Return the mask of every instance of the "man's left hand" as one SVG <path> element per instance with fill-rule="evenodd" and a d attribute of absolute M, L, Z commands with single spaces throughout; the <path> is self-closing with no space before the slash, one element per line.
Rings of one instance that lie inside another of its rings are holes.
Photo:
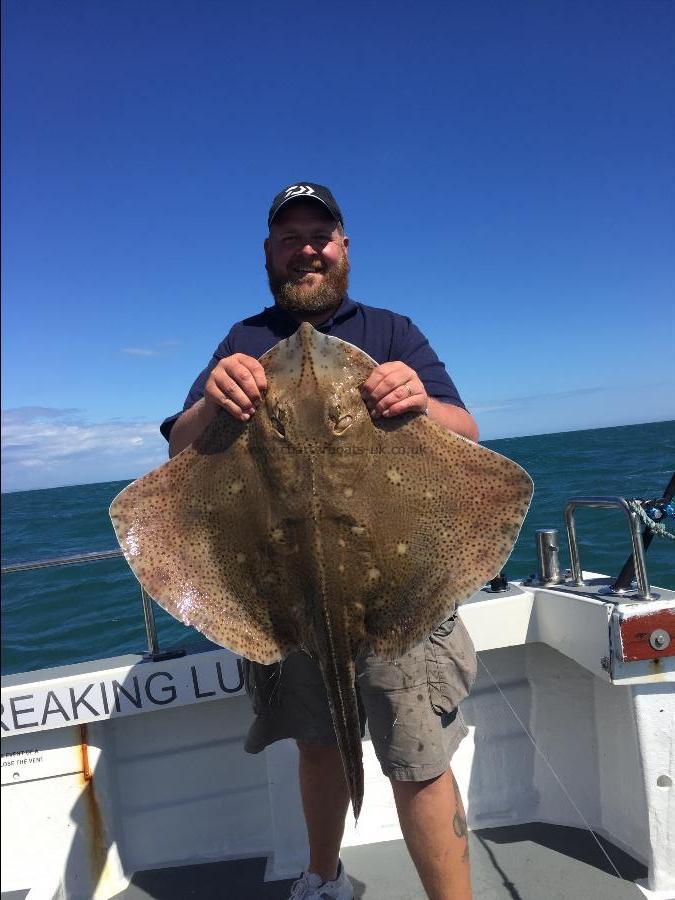
<path fill-rule="evenodd" d="M 390 417 L 413 411 L 425 412 L 428 408 L 429 398 L 421 381 L 414 370 L 400 361 L 382 363 L 373 370 L 361 389 L 362 396 L 373 418 Z"/>

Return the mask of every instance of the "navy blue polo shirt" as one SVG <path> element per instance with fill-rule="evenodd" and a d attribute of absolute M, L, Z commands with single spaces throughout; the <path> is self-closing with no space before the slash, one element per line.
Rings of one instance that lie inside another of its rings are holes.
<path fill-rule="evenodd" d="M 402 361 L 416 371 L 430 397 L 466 409 L 454 384 L 426 338 L 409 318 L 387 310 L 368 306 L 345 297 L 333 316 L 316 329 L 321 332 L 344 340 L 360 348 L 380 364 L 387 361 Z M 288 337 L 298 329 L 298 321 L 276 306 L 266 308 L 260 313 L 235 324 L 227 336 L 217 347 L 211 360 L 192 385 L 184 404 L 183 411 L 187 410 L 202 397 L 208 376 L 219 360 L 235 353 L 241 353 L 258 358 L 280 341 Z M 167 441 L 174 423 L 181 413 L 177 413 L 164 420 L 159 428 Z"/>

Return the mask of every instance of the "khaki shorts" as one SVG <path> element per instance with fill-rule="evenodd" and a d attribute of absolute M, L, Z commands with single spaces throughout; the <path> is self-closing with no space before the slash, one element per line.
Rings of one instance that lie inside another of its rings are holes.
<path fill-rule="evenodd" d="M 394 780 L 421 781 L 437 777 L 449 767 L 451 757 L 467 731 L 457 704 L 468 695 L 476 675 L 476 656 L 472 641 L 462 622 L 456 614 L 440 625 L 432 635 L 395 661 L 384 661 L 369 651 L 356 659 L 357 692 L 363 737 L 367 720 L 370 737 L 384 774 Z M 299 651 L 290 655 L 280 664 L 265 666 L 245 661 L 244 668 L 246 686 L 256 715 L 245 744 L 246 752 L 257 753 L 275 741 L 287 738 L 325 745 L 335 744 L 335 735 L 322 678 L 318 667 L 306 653 Z"/>

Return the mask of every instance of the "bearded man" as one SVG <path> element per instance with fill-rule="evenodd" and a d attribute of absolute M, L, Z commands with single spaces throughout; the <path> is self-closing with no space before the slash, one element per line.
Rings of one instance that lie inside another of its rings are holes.
<path fill-rule="evenodd" d="M 354 301 L 348 297 L 349 243 L 340 209 L 327 187 L 305 181 L 285 188 L 274 198 L 268 216 L 269 233 L 264 243 L 266 267 L 274 305 L 234 325 L 190 390 L 181 413 L 164 420 L 160 429 L 170 442 L 171 457 L 188 447 L 222 409 L 239 421 L 248 421 L 262 401 L 267 379 L 258 358 L 308 320 L 318 330 L 356 345 L 379 363 L 362 387 L 362 396 L 373 418 L 396 416 L 411 411 L 425 413 L 437 423 L 474 441 L 478 439 L 477 426 L 428 341 L 408 318 Z M 455 614 L 406 656 L 401 667 L 367 653 L 357 660 L 358 690 L 363 727 L 368 719 L 371 738 L 383 772 L 391 781 L 402 833 L 430 900 L 471 900 L 466 821 L 449 760 L 467 731 L 457 705 L 470 691 L 476 672 L 475 652 L 468 633 Z M 246 741 L 246 751 L 256 753 L 278 739 L 295 738 L 299 749 L 299 778 L 310 849 L 308 869 L 290 891 L 292 900 L 351 900 L 354 892 L 338 856 L 350 799 L 319 667 L 303 652 L 295 652 L 279 667 L 246 663 L 246 682 L 256 715 Z M 402 708 L 415 708 L 427 740 L 394 725 Z"/>

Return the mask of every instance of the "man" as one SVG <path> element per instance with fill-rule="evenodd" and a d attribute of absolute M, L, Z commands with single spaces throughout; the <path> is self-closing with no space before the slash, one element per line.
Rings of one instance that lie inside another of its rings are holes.
<path fill-rule="evenodd" d="M 189 445 L 222 409 L 239 421 L 248 421 L 262 401 L 267 379 L 257 358 L 308 320 L 319 330 L 359 346 L 379 363 L 362 387 L 362 396 L 374 420 L 416 410 L 451 430 L 477 441 L 477 428 L 445 370 L 423 335 L 408 318 L 353 302 L 347 295 L 349 238 L 345 234 L 342 214 L 331 192 L 321 185 L 306 183 L 288 186 L 275 197 L 268 216 L 269 234 L 264 244 L 267 274 L 275 305 L 234 326 L 188 394 L 183 413 L 165 420 L 161 432 L 170 439 L 171 457 Z M 366 652 L 357 662 L 359 698 L 383 772 L 390 778 L 404 838 L 430 900 L 471 900 L 466 825 L 462 803 L 450 766 L 450 757 L 467 731 L 457 705 L 469 692 L 475 676 L 475 652 L 461 621 L 453 616 L 394 666 Z M 258 752 L 277 739 L 293 737 L 298 743 L 300 785 L 310 847 L 309 867 L 290 893 L 293 900 L 351 900 L 354 892 L 338 858 L 349 796 L 319 670 L 305 653 L 289 655 L 281 668 L 247 664 L 247 684 L 256 715 L 245 745 L 248 752 Z M 403 715 L 414 711 L 414 727 L 406 726 Z"/>

